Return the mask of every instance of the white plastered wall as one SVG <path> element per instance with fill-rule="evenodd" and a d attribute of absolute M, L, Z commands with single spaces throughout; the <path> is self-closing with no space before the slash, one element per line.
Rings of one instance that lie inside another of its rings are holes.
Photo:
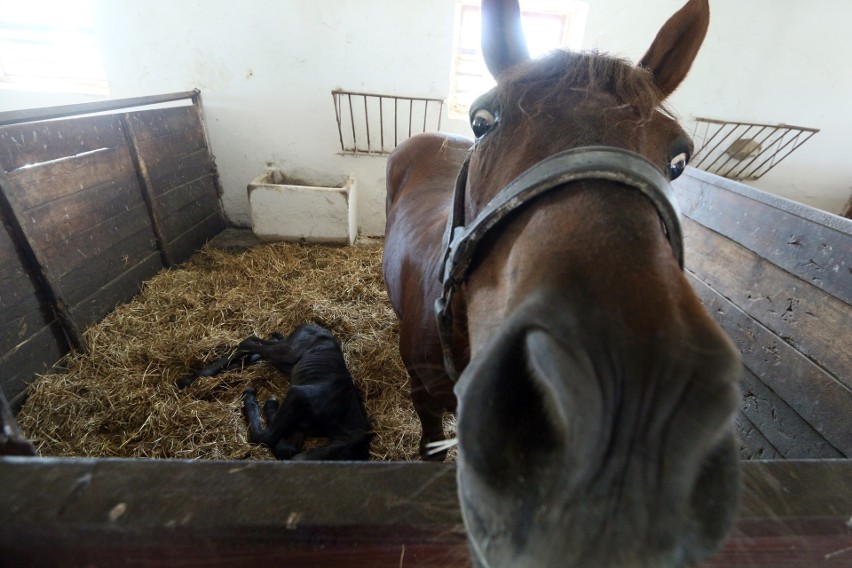
<path fill-rule="evenodd" d="M 341 155 L 330 90 L 336 88 L 407 96 L 444 97 L 448 94 L 455 0 L 195 0 L 96 0 L 96 25 L 113 97 L 136 96 L 200 88 L 210 136 L 224 188 L 223 202 L 229 221 L 239 225 L 249 224 L 246 185 L 270 164 L 306 178 L 314 174 L 355 174 L 359 188 L 359 224 L 362 235 L 382 234 L 384 226 L 384 158 Z M 823 130 L 755 186 L 835 213 L 849 197 L 852 162 L 846 158 L 847 133 L 852 131 L 852 112 L 847 111 L 852 75 L 845 72 L 846 16 L 852 15 L 852 3 L 837 0 L 803 3 L 791 0 L 710 0 L 713 13 L 710 33 L 689 78 L 670 102 L 681 117 L 706 116 L 724 119 L 791 123 Z M 681 0 L 591 0 L 583 46 L 638 59 L 663 21 L 681 5 Z M 0 111 L 93 100 L 86 96 L 0 91 Z M 443 128 L 468 135 L 466 123 L 444 117 Z"/>

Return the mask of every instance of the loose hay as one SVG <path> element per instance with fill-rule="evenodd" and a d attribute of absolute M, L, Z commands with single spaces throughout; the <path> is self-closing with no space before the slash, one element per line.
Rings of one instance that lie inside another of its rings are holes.
<path fill-rule="evenodd" d="M 341 340 L 347 364 L 361 391 L 377 435 L 372 444 L 372 460 L 407 460 L 416 458 L 420 429 L 408 395 L 407 377 L 397 350 L 398 327 L 381 280 L 381 246 L 335 247 L 279 243 L 259 246 L 239 255 L 207 247 L 179 268 L 163 271 L 145 284 L 141 294 L 84 332 L 91 351 L 87 354 L 70 354 L 59 363 L 64 372 L 43 376 L 31 387 L 28 401 L 17 416 L 21 428 L 42 455 L 63 456 L 234 459 L 271 459 L 269 450 L 248 443 L 240 396 L 249 385 L 256 387 L 260 400 L 273 396 L 282 401 L 288 381 L 265 362 L 236 372 L 196 380 L 189 388 L 180 391 L 174 383 L 180 378 L 229 353 L 239 341 L 250 335 L 267 336 L 276 330 L 287 334 L 300 323 L 313 322 L 328 328 Z"/>

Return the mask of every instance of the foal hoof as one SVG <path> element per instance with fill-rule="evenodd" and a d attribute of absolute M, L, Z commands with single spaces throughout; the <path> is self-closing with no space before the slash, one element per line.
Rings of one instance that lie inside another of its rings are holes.
<path fill-rule="evenodd" d="M 193 374 L 183 377 L 176 381 L 176 386 L 180 389 L 184 389 L 189 386 L 194 382 L 197 376 Z"/>
<path fill-rule="evenodd" d="M 244 391 L 242 395 L 244 399 L 256 399 L 256 391 L 254 388 L 250 387 Z"/>

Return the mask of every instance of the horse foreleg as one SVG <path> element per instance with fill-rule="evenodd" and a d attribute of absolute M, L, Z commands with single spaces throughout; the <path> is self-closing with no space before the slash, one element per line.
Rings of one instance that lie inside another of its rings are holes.
<path fill-rule="evenodd" d="M 412 385 L 411 394 L 414 407 L 422 425 L 422 432 L 419 447 L 419 452 L 422 459 L 428 461 L 443 461 L 447 454 L 446 450 L 430 454 L 427 446 L 431 443 L 446 439 L 443 428 L 443 418 L 445 410 L 445 406 L 432 396 L 420 382 L 412 377 Z"/>

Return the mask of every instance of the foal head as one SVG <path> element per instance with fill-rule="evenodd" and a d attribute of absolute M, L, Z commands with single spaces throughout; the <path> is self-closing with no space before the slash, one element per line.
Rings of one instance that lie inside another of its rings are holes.
<path fill-rule="evenodd" d="M 737 404 L 738 356 L 732 344 L 705 312 L 683 274 L 658 210 L 648 197 L 619 181 L 589 178 L 569 181 L 519 206 L 481 241 L 453 309 L 467 328 L 472 356 L 458 383 L 459 492 L 475 561 L 480 566 L 679 566 L 700 560 L 716 547 L 734 520 L 739 480 L 731 418 Z M 571 148 L 605 146 L 637 153 L 671 180 L 681 173 L 692 150 L 690 139 L 661 104 L 685 77 L 707 30 L 709 11 L 706 0 L 692 0 L 666 23 L 638 67 L 604 55 L 557 52 L 534 61 L 526 58 L 516 2 L 483 2 L 483 49 L 498 86 L 473 104 L 470 115 L 477 141 L 470 157 L 464 201 L 464 220 L 470 223 L 509 182 L 541 161 Z"/>

